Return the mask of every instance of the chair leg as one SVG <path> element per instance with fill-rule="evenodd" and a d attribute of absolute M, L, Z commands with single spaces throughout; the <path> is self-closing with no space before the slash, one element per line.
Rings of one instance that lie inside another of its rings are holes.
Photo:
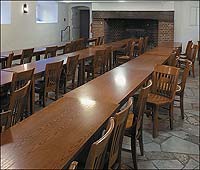
<path fill-rule="evenodd" d="M 66 78 L 64 78 L 63 87 L 64 85 L 63 89 L 64 87 L 64 95 L 66 92 Z"/>
<path fill-rule="evenodd" d="M 44 93 L 43 98 L 43 107 L 47 106 L 46 105 L 46 99 L 48 95 L 48 93 Z"/>
<path fill-rule="evenodd" d="M 170 124 L 170 128 L 172 131 L 173 127 L 173 101 L 170 105 L 169 114 Z"/>
<path fill-rule="evenodd" d="M 183 120 L 184 118 L 184 95 L 181 95 L 180 98 L 180 102 L 181 116 Z"/>
<path fill-rule="evenodd" d="M 139 140 L 139 144 L 141 155 L 142 157 L 144 154 L 144 149 L 143 142 L 143 138 L 142 131 L 138 139 Z"/>
<path fill-rule="evenodd" d="M 135 135 L 132 135 L 131 138 L 131 145 L 132 157 L 133 161 L 134 169 L 138 169 L 137 164 L 137 159 L 136 146 L 136 140 Z"/>
<path fill-rule="evenodd" d="M 158 135 L 158 112 L 159 106 L 155 105 L 153 108 L 153 138 L 156 138 Z"/>
<path fill-rule="evenodd" d="M 195 78 L 195 74 L 194 67 L 194 62 L 192 65 L 192 73 L 194 78 Z"/>

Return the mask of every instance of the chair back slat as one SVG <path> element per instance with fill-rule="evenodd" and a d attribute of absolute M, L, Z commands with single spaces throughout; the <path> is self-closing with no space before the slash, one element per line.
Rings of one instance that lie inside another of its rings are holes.
<path fill-rule="evenodd" d="M 44 58 L 46 59 L 47 58 L 56 57 L 57 48 L 59 48 L 57 46 L 54 46 L 50 47 L 46 47 L 45 56 Z"/>
<path fill-rule="evenodd" d="M 146 52 L 147 50 L 149 37 L 147 35 L 144 39 L 143 52 Z"/>
<path fill-rule="evenodd" d="M 24 110 L 27 104 L 27 96 L 30 90 L 31 81 L 29 80 L 23 87 L 19 89 L 12 92 L 10 98 L 9 110 L 11 110 L 12 114 L 12 118 L 11 125 L 13 125 L 20 121 L 23 118 L 23 114 L 25 110 Z"/>
<path fill-rule="evenodd" d="M 138 55 L 141 55 L 142 53 L 143 48 L 144 38 L 142 37 L 140 37 L 138 44 Z"/>
<path fill-rule="evenodd" d="M 31 49 L 24 49 L 22 52 L 22 54 L 20 64 L 23 64 L 30 63 L 32 60 L 34 48 L 29 48 Z"/>
<path fill-rule="evenodd" d="M 193 44 L 192 40 L 191 40 L 189 41 L 188 42 L 186 48 L 185 54 L 187 55 L 185 56 L 189 56 L 190 52 L 190 50 Z"/>
<path fill-rule="evenodd" d="M 196 45 L 194 44 L 191 48 L 190 54 L 189 55 L 187 59 L 188 59 L 194 63 L 195 61 L 198 49 L 198 45 Z"/>
<path fill-rule="evenodd" d="M 109 71 L 110 69 L 110 62 L 112 59 L 112 46 L 110 46 L 106 48 L 105 55 L 105 61 L 106 71 Z"/>
<path fill-rule="evenodd" d="M 97 50 L 94 57 L 93 58 L 93 72 L 94 76 L 96 74 L 102 73 L 105 59 L 105 51 L 107 50 L 103 49 L 105 50 Z"/>
<path fill-rule="evenodd" d="M 7 129 L 11 126 L 11 111 L 9 111 L 11 110 L 0 113 L 0 122 L 1 124 L 0 129 L 0 133 Z"/>
<path fill-rule="evenodd" d="M 63 61 L 58 61 L 60 62 L 50 63 L 46 65 L 45 74 L 45 92 L 52 91 L 59 87 L 59 84 L 61 73 L 63 66 Z"/>
<path fill-rule="evenodd" d="M 162 65 L 158 65 L 154 67 L 153 78 L 152 93 L 160 95 L 173 99 L 175 95 L 178 78 L 179 70 L 178 68 L 169 66 Z"/>
<path fill-rule="evenodd" d="M 66 70 L 67 81 L 74 79 L 75 79 L 76 68 L 77 68 L 78 63 L 79 55 L 75 55 L 77 56 L 68 57 L 66 65 L 66 69 L 65 72 Z"/>
<path fill-rule="evenodd" d="M 12 79 L 11 88 L 11 93 L 16 90 L 17 90 L 25 85 L 29 80 L 32 81 L 33 79 L 33 74 L 35 69 L 30 69 L 32 70 L 29 70 L 21 72 L 14 72 Z"/>
<path fill-rule="evenodd" d="M 100 139 L 93 143 L 90 149 L 87 159 L 85 167 L 85 169 L 103 169 L 104 163 L 105 153 L 106 153 L 109 140 L 113 132 L 115 124 L 114 119 L 115 118 L 110 118 L 107 128 L 105 133 Z"/>
<path fill-rule="evenodd" d="M 132 105 L 132 99 L 130 98 L 127 103 L 125 108 L 119 112 L 115 114 L 114 118 L 115 120 L 115 127 L 113 133 L 112 139 L 110 144 L 109 147 L 109 159 L 108 168 L 111 169 L 114 164 L 118 161 L 121 154 L 122 143 L 123 139 L 124 132 L 127 119 L 130 108 Z"/>
<path fill-rule="evenodd" d="M 12 63 L 14 54 L 13 52 L 11 53 L 10 53 L 6 61 L 6 68 L 8 68 L 12 67 Z"/>

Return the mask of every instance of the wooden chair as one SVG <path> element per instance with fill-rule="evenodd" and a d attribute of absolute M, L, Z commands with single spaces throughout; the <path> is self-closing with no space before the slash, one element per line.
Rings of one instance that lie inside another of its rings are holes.
<path fill-rule="evenodd" d="M 124 134 L 124 130 L 126 125 L 126 123 L 130 108 L 132 105 L 132 99 L 130 98 L 127 103 L 125 108 L 124 108 L 119 112 L 115 114 L 114 118 L 115 122 L 115 126 L 111 140 L 109 145 L 108 152 L 108 156 L 107 165 L 106 169 L 120 169 L 121 165 L 121 154 L 123 138 Z"/>
<path fill-rule="evenodd" d="M 97 50 L 94 57 L 93 56 L 92 64 L 88 65 L 85 66 L 85 71 L 87 74 L 87 79 L 89 79 L 91 73 L 92 75 L 92 79 L 93 79 L 102 74 L 103 74 L 104 61 L 105 53 L 106 50 L 104 49 L 102 50 Z"/>
<path fill-rule="evenodd" d="M 35 87 L 35 92 L 39 94 L 39 101 L 43 103 L 43 107 L 47 106 L 46 105 L 46 101 L 49 92 L 55 92 L 55 100 L 59 99 L 58 98 L 59 90 L 59 86 L 61 73 L 63 66 L 63 61 L 58 61 L 60 62 L 51 63 L 47 64 L 45 70 L 44 80 L 36 82 Z"/>
<path fill-rule="evenodd" d="M 190 51 L 193 44 L 192 40 L 188 41 L 185 52 L 180 54 L 180 58 L 184 58 L 184 59 L 188 57 L 190 55 Z"/>
<path fill-rule="evenodd" d="M 1 109 L 6 110 L 7 110 L 10 102 L 10 95 L 15 91 L 25 86 L 28 82 L 29 81 L 31 81 L 31 85 L 34 81 L 32 80 L 34 79 L 33 75 L 34 71 L 34 69 L 30 69 L 32 70 L 29 70 L 21 72 L 14 72 L 13 75 L 10 88 L 9 91 L 9 95 L 8 92 L 3 96 L 1 96 Z M 27 96 L 27 99 L 29 99 L 29 96 Z"/>
<path fill-rule="evenodd" d="M 101 36 L 100 38 L 99 45 L 103 45 L 104 43 L 104 36 Z"/>
<path fill-rule="evenodd" d="M 114 118 L 110 118 L 109 122 L 107 126 L 105 134 L 98 140 L 97 141 L 93 143 L 91 147 L 86 161 L 85 168 L 86 169 L 103 169 L 105 156 L 107 149 L 108 143 L 113 132 L 115 125 L 115 123 Z"/>
<path fill-rule="evenodd" d="M 141 155 L 145 154 L 144 153 L 143 144 L 143 116 L 144 112 L 148 94 L 152 85 L 152 81 L 149 81 L 147 85 L 141 89 L 139 96 L 137 97 L 137 101 L 135 106 L 133 106 L 133 114 L 132 112 L 128 114 L 128 118 L 126 123 L 125 136 L 131 137 L 131 147 L 133 163 L 135 169 L 137 169 L 137 160 L 136 147 L 136 143 L 138 139 L 139 141 L 139 143 Z"/>
<path fill-rule="evenodd" d="M 70 165 L 68 169 L 69 170 L 76 170 L 78 165 L 78 162 L 77 161 L 73 161 Z"/>
<path fill-rule="evenodd" d="M 30 79 L 22 88 L 19 88 L 19 89 L 12 92 L 10 98 L 9 110 L 11 110 L 12 119 L 11 122 L 11 126 L 15 125 L 17 123 L 22 120 L 25 112 L 25 110 L 27 103 L 27 97 L 29 93 L 31 84 L 31 83 Z"/>
<path fill-rule="evenodd" d="M 12 63 L 14 54 L 13 52 L 11 53 L 10 53 L 6 61 L 6 65 L 5 68 L 9 68 L 12 67 Z"/>
<path fill-rule="evenodd" d="M 190 53 L 186 59 L 178 58 L 180 59 L 177 61 L 179 61 L 179 65 L 183 64 L 183 69 L 185 66 L 184 67 L 185 63 L 186 60 L 187 59 L 191 61 L 192 63 L 192 68 L 191 66 L 192 70 L 193 77 L 195 77 L 195 75 L 194 65 L 196 58 L 198 49 L 198 45 L 193 45 L 191 48 Z M 189 73 L 190 75 L 190 72 Z"/>
<path fill-rule="evenodd" d="M 153 120 L 153 136 L 154 138 L 158 136 L 158 110 L 160 106 L 169 105 L 169 111 L 170 125 L 170 129 L 173 129 L 173 106 L 177 83 L 178 79 L 179 69 L 175 67 L 168 66 L 162 65 L 157 65 L 156 67 L 155 65 L 154 71 L 152 77 L 153 83 L 151 92 L 148 96 L 147 101 L 147 103 L 153 106 L 153 110 L 152 114 Z"/>
<path fill-rule="evenodd" d="M 184 93 L 186 82 L 190 69 L 190 68 L 192 64 L 192 62 L 186 59 L 185 67 L 183 73 L 182 72 L 181 82 L 178 83 L 176 92 L 176 96 L 179 96 L 180 100 L 175 99 L 175 101 L 179 101 L 180 102 L 181 116 L 183 120 L 184 118 Z"/>
<path fill-rule="evenodd" d="M 73 48 L 72 43 L 67 43 L 64 48 L 63 53 L 64 54 L 70 53 L 73 52 Z"/>
<path fill-rule="evenodd" d="M 0 129 L 0 133 L 1 133 L 10 127 L 11 127 L 11 111 L 9 111 L 11 110 L 0 113 L 0 120 L 1 124 Z"/>
<path fill-rule="evenodd" d="M 35 48 L 32 48 L 28 49 L 24 49 L 22 52 L 20 63 L 21 64 L 23 64 L 30 63 L 32 60 L 34 49 Z"/>
<path fill-rule="evenodd" d="M 124 63 L 129 61 L 130 60 L 134 58 L 134 50 L 135 42 L 133 41 L 129 41 L 130 44 L 128 46 L 129 50 L 128 48 L 126 55 L 118 56 L 117 57 L 117 65 L 120 65 Z"/>
<path fill-rule="evenodd" d="M 135 46 L 135 51 L 134 49 L 135 53 L 134 56 L 136 56 L 136 57 L 142 54 L 143 50 L 142 52 L 143 49 L 144 39 L 143 37 L 140 37 L 138 44 Z"/>
<path fill-rule="evenodd" d="M 56 56 L 57 48 L 59 47 L 55 46 L 51 46 L 53 47 L 46 47 L 45 56 L 44 58 L 46 59 L 47 58 L 55 57 Z"/>
<path fill-rule="evenodd" d="M 147 35 L 144 39 L 143 49 L 143 53 L 147 51 L 148 43 L 149 37 Z"/>
<path fill-rule="evenodd" d="M 101 45 L 100 44 L 101 39 L 100 41 L 101 37 L 97 37 L 97 40 L 95 42 L 95 46 Z"/>
<path fill-rule="evenodd" d="M 66 93 L 66 85 L 68 81 L 72 81 L 72 85 L 71 89 L 74 89 L 75 87 L 75 76 L 78 63 L 79 55 L 75 55 L 77 56 L 68 57 L 67 62 L 65 67 L 64 65 L 62 72 L 60 82 L 61 80 L 61 84 L 63 84 L 64 93 Z"/>

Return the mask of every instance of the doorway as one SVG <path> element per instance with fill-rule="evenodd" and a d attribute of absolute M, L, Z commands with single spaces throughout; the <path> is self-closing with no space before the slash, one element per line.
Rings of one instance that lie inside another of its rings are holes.
<path fill-rule="evenodd" d="M 90 12 L 89 7 L 79 6 L 75 6 L 77 7 L 72 7 L 72 39 L 75 40 L 81 38 L 89 38 L 90 22 Z"/>

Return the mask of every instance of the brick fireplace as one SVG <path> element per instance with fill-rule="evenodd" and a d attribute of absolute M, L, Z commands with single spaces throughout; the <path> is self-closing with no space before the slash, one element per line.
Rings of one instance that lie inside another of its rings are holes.
<path fill-rule="evenodd" d="M 129 11 L 93 11 L 93 37 L 104 36 L 105 38 L 105 42 L 110 42 L 130 37 L 136 38 L 147 36 L 149 36 L 149 46 L 155 46 L 163 42 L 169 42 L 174 40 L 174 12 L 170 11 L 166 12 L 145 12 L 139 11 L 141 12 Z"/>

